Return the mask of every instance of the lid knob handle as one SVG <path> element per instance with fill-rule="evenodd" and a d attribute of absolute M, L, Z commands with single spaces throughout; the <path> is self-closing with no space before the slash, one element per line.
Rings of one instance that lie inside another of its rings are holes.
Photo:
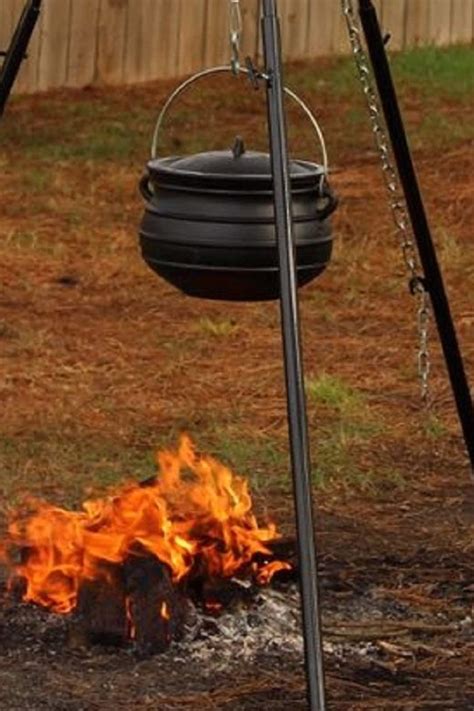
<path fill-rule="evenodd" d="M 245 146 L 242 137 L 238 136 L 236 136 L 234 144 L 232 150 L 233 155 L 235 159 L 236 159 L 242 156 L 245 152 Z"/>

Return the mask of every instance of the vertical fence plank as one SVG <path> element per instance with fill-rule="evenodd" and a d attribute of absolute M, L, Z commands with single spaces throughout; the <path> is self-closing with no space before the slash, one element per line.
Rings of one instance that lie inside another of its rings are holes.
<path fill-rule="evenodd" d="M 383 9 L 383 4 L 384 0 L 372 0 L 373 5 L 376 11 L 379 22 L 382 21 Z"/>
<path fill-rule="evenodd" d="M 418 46 L 427 42 L 429 34 L 429 12 L 430 0 L 408 0 L 406 16 L 405 45 L 408 47 Z"/>
<path fill-rule="evenodd" d="M 205 32 L 204 33 L 204 62 L 206 66 L 226 64 L 230 63 L 231 52 L 229 34 L 230 30 L 229 21 L 229 12 L 228 3 L 221 0 L 207 0 Z"/>
<path fill-rule="evenodd" d="M 100 0 L 100 5 L 98 18 L 96 79 L 99 83 L 108 84 L 116 84 L 121 83 L 125 80 L 124 71 L 125 44 L 126 40 L 128 7 L 128 0 Z"/>
<path fill-rule="evenodd" d="M 474 4 L 473 0 L 452 0 L 452 11 L 451 26 L 450 41 L 452 44 L 463 43 L 468 43 L 472 41 L 473 37 L 473 10 Z"/>
<path fill-rule="evenodd" d="M 342 11 L 339 0 L 336 4 L 337 6 L 337 12 L 334 20 L 331 41 L 332 54 L 338 55 L 343 54 L 348 54 L 350 51 L 350 44 L 348 34 L 346 19 Z"/>
<path fill-rule="evenodd" d="M 335 35 L 336 24 L 339 19 L 337 14 L 341 14 L 338 7 L 338 2 L 334 3 L 334 0 L 320 0 L 317 3 L 312 0 L 310 4 L 309 30 L 308 37 L 308 54 L 311 56 L 329 56 L 333 51 L 333 39 Z"/>
<path fill-rule="evenodd" d="M 66 82 L 70 31 L 71 0 L 49 0 L 42 5 L 42 21 L 40 29 L 40 43 L 38 73 L 38 89 L 43 90 L 50 88 L 64 86 Z"/>
<path fill-rule="evenodd" d="M 260 4 L 259 0 L 241 0 L 243 28 L 242 43 L 242 52 L 244 56 L 249 56 L 255 60 L 261 58 L 262 52 L 261 24 L 260 17 Z"/>
<path fill-rule="evenodd" d="M 0 50 L 7 50 L 10 43 L 14 24 L 14 18 L 15 12 L 14 10 L 15 0 L 3 0 L 0 3 Z"/>
<path fill-rule="evenodd" d="M 405 45 L 405 22 L 406 6 L 407 0 L 384 0 L 382 16 L 384 31 L 390 33 L 391 37 L 389 45 L 389 48 L 393 50 L 401 50 Z"/>
<path fill-rule="evenodd" d="M 69 57 L 66 80 L 67 86 L 76 87 L 82 87 L 90 84 L 94 81 L 96 69 L 97 30 L 100 0 L 73 0 L 71 10 Z"/>
<path fill-rule="evenodd" d="M 179 14 L 176 10 L 175 0 L 152 0 L 147 17 L 147 40 L 148 52 L 147 63 L 148 79 L 167 78 L 177 76 L 179 41 Z"/>
<path fill-rule="evenodd" d="M 127 82 L 135 83 L 145 81 L 151 77 L 150 68 L 150 58 L 155 48 L 155 44 L 151 29 L 152 17 L 156 4 L 155 0 L 133 0 L 129 7 L 126 37 L 125 38 L 124 72 Z"/>
<path fill-rule="evenodd" d="M 283 58 L 294 60 L 303 59 L 308 56 L 308 30 L 309 4 L 310 0 L 280 0 L 279 7 L 279 12 L 281 20 Z"/>
<path fill-rule="evenodd" d="M 387 30 L 386 29 L 384 25 L 383 12 L 384 0 L 372 0 L 374 8 L 375 8 L 379 24 L 383 33 Z"/>
<path fill-rule="evenodd" d="M 177 67 L 177 74 L 181 75 L 190 73 L 198 69 L 203 67 L 204 62 L 205 28 L 205 23 L 206 5 L 204 0 L 175 0 L 176 10 L 179 14 L 179 51 Z"/>
<path fill-rule="evenodd" d="M 429 8 L 429 42 L 439 46 L 448 45 L 450 41 L 451 25 L 451 13 L 452 9 L 451 0 L 431 0 Z"/>

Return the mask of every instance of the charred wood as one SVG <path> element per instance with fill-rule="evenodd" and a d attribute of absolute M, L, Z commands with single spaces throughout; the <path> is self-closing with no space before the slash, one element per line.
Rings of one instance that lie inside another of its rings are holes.
<path fill-rule="evenodd" d="M 155 558 L 148 556 L 130 555 L 123 564 L 124 588 L 127 601 L 127 611 L 130 635 L 138 655 L 144 657 L 163 652 L 168 648 L 173 639 L 179 639 L 183 632 L 187 605 L 186 601 L 172 582 L 171 575 L 168 567 Z"/>
<path fill-rule="evenodd" d="M 96 579 L 83 581 L 79 590 L 77 604 L 70 630 L 70 646 L 79 646 L 95 644 L 113 645 L 118 646 L 125 644 L 127 640 L 127 627 L 126 600 L 121 571 L 118 567 L 110 565 L 102 568 L 100 577 Z"/>

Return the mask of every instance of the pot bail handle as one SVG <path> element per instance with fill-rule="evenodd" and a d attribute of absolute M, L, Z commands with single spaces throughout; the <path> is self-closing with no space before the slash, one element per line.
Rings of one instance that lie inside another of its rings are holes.
<path fill-rule="evenodd" d="M 324 174 L 323 173 L 320 185 L 320 194 L 317 200 L 316 209 L 316 215 L 319 220 L 324 220 L 330 216 L 335 210 L 339 204 L 339 200 L 331 188 Z"/>
<path fill-rule="evenodd" d="M 151 149 L 151 156 L 152 160 L 157 159 L 159 137 L 163 122 L 170 108 L 177 98 L 190 86 L 197 81 L 208 76 L 216 74 L 232 72 L 232 68 L 227 65 L 223 65 L 205 69 L 188 78 L 177 87 L 168 98 L 162 108 L 157 119 L 153 135 Z M 287 87 L 283 87 L 285 95 L 291 98 L 303 111 L 312 125 L 317 135 L 322 153 L 322 161 L 323 173 L 320 187 L 321 197 L 329 197 L 324 192 L 324 184 L 328 188 L 327 184 L 329 168 L 328 167 L 328 155 L 324 136 L 320 126 L 313 112 L 303 100 Z M 239 74 L 250 75 L 249 69 L 241 66 L 238 71 Z M 259 74 L 260 77 L 268 81 L 269 77 L 264 74 Z"/>
<path fill-rule="evenodd" d="M 145 173 L 141 178 L 139 182 L 139 190 L 146 203 L 152 200 L 154 194 L 152 190 L 150 185 L 149 174 Z"/>

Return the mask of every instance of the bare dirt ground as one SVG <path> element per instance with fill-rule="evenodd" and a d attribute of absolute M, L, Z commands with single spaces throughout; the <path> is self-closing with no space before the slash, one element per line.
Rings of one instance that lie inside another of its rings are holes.
<path fill-rule="evenodd" d="M 0 522 L 3 526 L 9 509 L 26 491 L 74 507 L 86 496 L 132 474 L 143 478 L 151 472 L 153 448 L 174 443 L 179 432 L 186 429 L 201 448 L 213 452 L 251 479 L 260 515 L 274 519 L 285 534 L 293 531 L 293 513 L 286 447 L 286 421 L 277 305 L 212 303 L 185 298 L 152 274 L 139 258 L 136 235 L 142 207 L 136 187 L 147 152 L 154 113 L 171 84 L 156 84 L 138 88 L 59 93 L 15 99 L 0 126 L 0 281 Z M 345 641 L 349 646 L 342 655 L 326 651 L 328 693 L 330 709 L 436 709 L 466 711 L 474 708 L 472 615 L 474 603 L 474 492 L 435 330 L 431 343 L 433 408 L 427 415 L 417 398 L 415 305 L 408 292 L 371 137 L 357 115 L 359 98 L 331 93 L 322 78 L 321 119 L 327 128 L 335 188 L 342 200 L 333 222 L 336 239 L 334 261 L 322 277 L 300 292 L 322 580 L 322 607 L 328 642 Z M 270 654 L 254 664 L 213 675 L 167 656 L 139 662 L 125 651 L 67 649 L 60 629 L 37 612 L 12 603 L 4 593 L 0 609 L 0 709 L 9 709 L 264 709 L 306 709 L 301 661 Z M 420 131 L 424 112 L 436 110 L 441 121 L 463 124 L 473 112 L 464 101 L 444 100 L 439 109 L 405 86 L 402 101 L 414 139 L 416 159 L 470 379 L 474 379 L 473 145 L 466 137 Z M 213 91 L 185 101 L 163 142 L 164 153 L 231 144 L 235 125 L 248 142 L 264 142 L 262 115 L 255 112 L 253 94 L 245 91 L 223 103 L 220 83 Z M 291 115 L 294 151 L 306 154 L 315 148 L 301 117 Z M 320 382 L 323 374 L 331 384 L 329 395 Z M 360 644 L 371 644 L 369 655 L 360 653 Z M 296 67 L 293 78 L 311 69 Z"/>

